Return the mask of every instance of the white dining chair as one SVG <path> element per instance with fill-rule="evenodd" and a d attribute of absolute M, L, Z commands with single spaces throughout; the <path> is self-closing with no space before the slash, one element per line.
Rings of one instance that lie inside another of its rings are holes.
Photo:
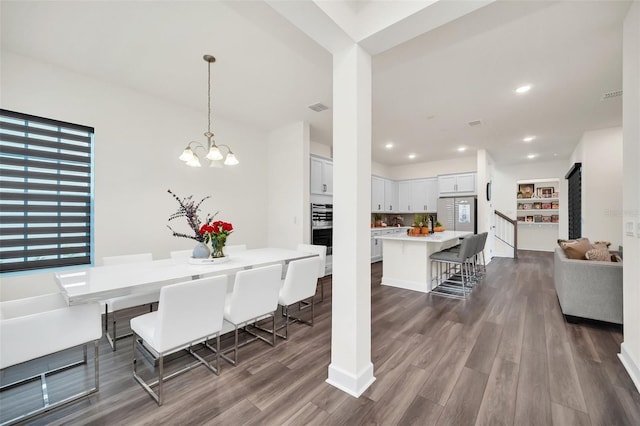
<path fill-rule="evenodd" d="M 287 272 L 279 293 L 278 303 L 284 309 L 285 324 L 277 329 L 285 328 L 285 335 L 277 335 L 282 338 L 288 339 L 288 330 L 290 322 L 301 322 L 313 327 L 314 315 L 314 305 L 313 301 L 317 288 L 318 272 L 321 261 L 319 256 L 293 261 L 289 263 Z M 304 320 L 298 317 L 292 317 L 289 313 L 289 307 L 294 304 L 308 300 L 310 298 L 311 316 L 311 320 Z"/>
<path fill-rule="evenodd" d="M 319 266 L 318 281 L 318 285 L 320 289 L 320 298 L 319 303 L 324 301 L 324 286 L 323 280 L 326 275 L 326 255 L 327 247 L 322 245 L 302 244 L 298 244 L 297 249 L 299 251 L 308 252 L 318 254 L 320 261 Z"/>
<path fill-rule="evenodd" d="M 258 268 L 240 271 L 236 273 L 233 291 L 227 295 L 224 316 L 225 322 L 222 333 L 234 331 L 234 342 L 233 347 L 222 351 L 221 355 L 225 360 L 233 365 L 238 365 L 238 348 L 256 340 L 261 340 L 275 347 L 275 312 L 278 306 L 278 299 L 282 269 L 282 264 L 278 264 Z M 246 327 L 267 318 L 271 318 L 272 325 L 271 332 L 271 341 Z M 239 344 L 238 332 L 241 327 L 253 337 Z M 233 359 L 229 358 L 226 354 L 233 351 Z"/>
<path fill-rule="evenodd" d="M 10 377 L 6 369 L 16 366 L 19 377 L 24 377 L 24 372 L 32 373 L 37 369 L 37 374 L 0 386 L 0 392 L 18 388 L 25 384 L 40 380 L 43 406 L 38 408 L 27 405 L 31 411 L 21 413 L 20 407 L 0 404 L 3 415 L 3 425 L 26 421 L 45 412 L 53 410 L 98 392 L 99 380 L 98 343 L 102 335 L 100 305 L 96 302 L 69 306 L 62 294 L 55 293 L 45 295 L 8 301 L 0 302 L 0 368 L 3 379 Z M 49 394 L 47 384 L 47 377 L 83 365 L 88 365 L 87 348 L 93 342 L 93 372 L 86 372 L 87 379 L 93 378 L 93 383 L 91 387 L 69 396 L 56 392 L 51 395 L 60 400 L 54 401 Z M 83 345 L 83 359 L 63 366 L 57 364 L 57 368 L 42 372 L 42 367 L 49 365 L 38 358 L 76 347 Z M 25 386 L 23 398 L 27 400 L 26 395 L 30 388 Z M 4 418 L 4 415 L 13 416 L 12 419 Z M 39 359 L 33 363 L 28 362 Z"/>
<path fill-rule="evenodd" d="M 124 338 L 131 336 L 131 332 L 118 336 L 117 329 L 118 311 L 148 304 L 150 313 L 153 309 L 153 304 L 159 301 L 159 291 L 154 291 L 149 293 L 138 294 L 116 297 L 105 300 L 105 318 L 104 329 L 107 340 L 114 352 L 117 347 L 117 341 Z M 143 254 L 124 255 L 103 257 L 103 266 L 121 265 L 130 263 L 145 262 L 153 261 L 151 253 L 141 253 Z M 111 332 L 109 329 L 109 318 L 111 315 Z"/>
<path fill-rule="evenodd" d="M 131 320 L 131 327 L 134 335 L 133 348 L 133 377 L 149 394 L 159 406 L 164 402 L 164 382 L 201 364 L 219 376 L 220 332 L 223 322 L 226 288 L 226 276 L 216 276 L 173 284 L 162 287 L 157 311 L 138 316 Z M 149 353 L 157 360 L 158 370 L 158 379 L 148 383 L 137 373 L 137 351 Z M 165 356 L 184 349 L 198 360 L 197 361 L 165 376 Z M 194 351 L 192 347 L 197 344 L 201 344 L 215 352 L 214 366 Z M 214 337 L 216 341 L 216 348 L 209 346 L 207 341 Z M 157 386 L 157 393 L 152 389 Z"/>

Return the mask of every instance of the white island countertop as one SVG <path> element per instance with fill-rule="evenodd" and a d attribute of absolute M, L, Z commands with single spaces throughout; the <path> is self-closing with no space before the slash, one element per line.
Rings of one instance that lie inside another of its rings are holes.
<path fill-rule="evenodd" d="M 386 235 L 376 236 L 373 238 L 384 240 L 406 241 L 417 242 L 435 242 L 440 243 L 465 237 L 472 234 L 472 232 L 464 231 L 444 231 L 442 232 L 436 232 L 427 236 L 420 236 L 398 235 Z"/>
<path fill-rule="evenodd" d="M 426 293 L 432 290 L 432 281 L 430 259 L 431 254 L 457 244 L 458 239 L 473 234 L 472 232 L 448 231 L 442 231 L 427 236 L 387 235 L 373 237 L 383 241 L 383 274 L 381 284 Z"/>

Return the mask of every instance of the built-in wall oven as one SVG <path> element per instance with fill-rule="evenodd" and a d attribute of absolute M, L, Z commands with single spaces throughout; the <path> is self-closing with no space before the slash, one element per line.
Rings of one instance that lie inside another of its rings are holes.
<path fill-rule="evenodd" d="M 327 247 L 327 255 L 332 255 L 332 235 L 333 213 L 333 204 L 327 204 L 311 203 L 311 234 L 312 244 L 317 245 L 323 245 Z"/>

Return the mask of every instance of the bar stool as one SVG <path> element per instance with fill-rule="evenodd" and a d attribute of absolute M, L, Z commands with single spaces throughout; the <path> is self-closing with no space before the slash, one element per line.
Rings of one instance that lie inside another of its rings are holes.
<path fill-rule="evenodd" d="M 464 299 L 471 290 L 471 278 L 469 266 L 467 262 L 472 255 L 477 240 L 477 236 L 471 236 L 462 240 L 459 250 L 453 251 L 444 250 L 434 253 L 430 257 L 430 281 L 433 286 L 433 280 L 432 276 L 435 265 L 437 269 L 437 284 L 431 291 L 432 294 L 451 298 Z M 441 267 L 445 269 L 441 272 Z"/>

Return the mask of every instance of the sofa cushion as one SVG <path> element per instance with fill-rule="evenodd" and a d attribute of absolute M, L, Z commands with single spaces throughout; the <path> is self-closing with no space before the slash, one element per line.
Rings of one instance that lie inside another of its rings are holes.
<path fill-rule="evenodd" d="M 582 238 L 575 240 L 558 240 L 560 247 L 562 247 L 567 258 L 572 259 L 586 259 L 585 255 L 587 251 L 588 251 L 594 248 L 587 238 Z"/>
<path fill-rule="evenodd" d="M 604 261 L 611 262 L 611 255 L 605 245 L 605 247 L 594 245 L 594 248 L 588 250 L 585 254 L 585 258 L 588 260 Z"/>

